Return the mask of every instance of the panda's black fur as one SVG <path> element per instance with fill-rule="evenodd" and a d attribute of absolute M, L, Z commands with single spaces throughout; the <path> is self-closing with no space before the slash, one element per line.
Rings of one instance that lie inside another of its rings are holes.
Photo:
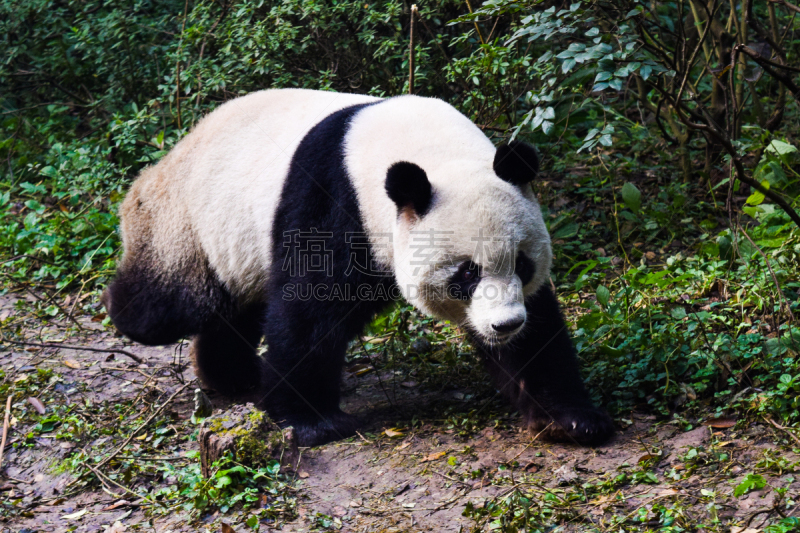
<path fill-rule="evenodd" d="M 320 272 L 306 272 L 301 280 L 277 260 L 273 260 L 264 293 L 271 295 L 264 303 L 240 304 L 207 268 L 198 280 L 169 279 L 167 284 L 147 264 L 125 263 L 103 299 L 117 328 L 137 342 L 162 345 L 193 334 L 193 354 L 197 371 L 204 385 L 226 395 L 255 398 L 273 418 L 296 429 L 301 445 L 315 445 L 353 435 L 357 420 L 340 410 L 340 379 L 348 342 L 361 333 L 367 322 L 391 302 L 395 281 L 392 275 L 376 276 L 347 270 L 350 251 L 344 244 L 345 235 L 366 234 L 357 194 L 345 169 L 344 139 L 353 116 L 372 103 L 349 106 L 326 117 L 308 131 L 293 154 L 272 225 L 272 255 L 276 258 L 284 257 L 286 232 L 335 228 L 332 245 L 332 277 Z M 508 345 L 491 345 L 467 327 L 468 333 L 500 390 L 519 409 L 533 431 L 545 431 L 545 436 L 592 445 L 605 441 L 614 432 L 610 417 L 592 405 L 579 374 L 577 358 L 552 289 L 545 285 L 525 300 L 529 326 Z M 399 213 L 408 207 L 422 217 L 436 200 L 423 170 L 413 163 L 401 162 L 390 167 L 386 182 L 386 194 L 396 203 Z M 539 169 L 535 150 L 520 142 L 499 148 L 494 163 L 496 175 L 513 184 L 527 183 Z M 369 286 L 378 298 L 327 299 L 285 298 L 285 286 L 335 285 L 351 287 L 347 294 L 358 295 L 358 287 Z M 255 351 L 263 335 L 268 349 L 263 359 Z M 536 269 L 528 257 L 521 257 L 518 268 Z M 465 287 L 461 297 L 469 299 L 472 293 Z"/>

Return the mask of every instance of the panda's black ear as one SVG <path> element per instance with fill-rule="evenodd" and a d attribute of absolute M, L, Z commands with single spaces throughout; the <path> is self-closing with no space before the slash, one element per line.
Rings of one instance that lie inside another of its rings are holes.
<path fill-rule="evenodd" d="M 522 185 L 531 181 L 537 176 L 539 169 L 539 159 L 535 148 L 529 144 L 519 141 L 511 141 L 510 143 L 499 146 L 496 152 L 493 164 L 493 168 L 496 174 L 502 179 L 515 185 Z"/>
<path fill-rule="evenodd" d="M 421 217 L 425 215 L 431 205 L 432 191 L 431 185 L 424 170 L 415 164 L 407 162 L 399 162 L 394 164 L 388 169 L 385 185 L 386 191 L 389 197 L 397 206 L 399 210 L 409 207 L 413 209 L 417 216 Z"/>

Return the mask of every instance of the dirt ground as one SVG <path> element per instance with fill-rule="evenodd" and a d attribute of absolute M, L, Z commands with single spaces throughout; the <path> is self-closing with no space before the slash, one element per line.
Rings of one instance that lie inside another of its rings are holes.
<path fill-rule="evenodd" d="M 536 502 L 561 499 L 547 521 L 564 531 L 613 530 L 647 530 L 661 527 L 653 506 L 669 506 L 681 515 L 682 524 L 714 524 L 721 531 L 760 531 L 763 524 L 792 513 L 800 484 L 790 475 L 800 458 L 781 442 L 786 436 L 755 422 L 728 428 L 695 427 L 686 432 L 681 424 L 655 420 L 653 416 L 633 413 L 612 443 L 596 449 L 540 442 L 518 428 L 516 416 L 506 407 L 497 418 L 474 413 L 504 405 L 480 387 L 427 391 L 412 382 L 398 383 L 394 374 L 370 372 L 362 375 L 347 373 L 344 378 L 345 410 L 358 414 L 366 422 L 358 437 L 303 451 L 300 463 L 292 475 L 297 501 L 296 513 L 292 519 L 260 522 L 259 530 L 305 531 L 323 529 L 364 532 L 434 531 L 455 532 L 496 529 L 491 520 L 461 515 L 468 506 L 477 510 L 521 492 Z M 71 440 L 32 430 L 37 419 L 27 398 L 15 397 L 0 484 L 0 497 L 7 512 L 0 522 L 0 532 L 119 531 L 191 532 L 220 530 L 223 521 L 238 531 L 247 531 L 246 514 L 209 512 L 193 523 L 182 510 L 156 516 L 134 498 L 95 484 L 77 484 L 78 472 L 64 466 L 77 445 Z M 21 324 L 31 342 L 60 342 L 99 349 L 124 349 L 145 359 L 142 365 L 121 354 L 28 346 L 0 345 L 0 365 L 7 381 L 23 382 L 40 369 L 51 369 L 62 378 L 35 393 L 49 413 L 58 405 L 103 405 L 126 402 L 158 405 L 177 391 L 183 389 L 166 407 L 177 427 L 188 420 L 193 410 L 193 373 L 184 350 L 171 346 L 149 348 L 128 343 L 89 318 L 78 319 L 82 330 L 65 339 L 63 321 Z M 154 461 L 190 462 L 184 454 L 198 446 L 193 439 L 174 439 Z M 733 489 L 758 466 L 768 485 L 734 498 Z M 469 412 L 486 426 L 465 428 L 453 424 L 452 413 Z M 609 482 L 624 473 L 631 479 L 600 494 L 587 492 L 586 486 Z M 135 487 L 154 488 L 171 480 L 137 478 Z M 15 313 L 12 297 L 0 302 L 0 313 Z M 776 487 L 787 490 L 781 501 L 776 501 Z M 216 408 L 225 408 L 224 401 L 214 398 Z M 97 439 L 83 446 L 98 447 Z M 98 425 L 118 423 L 111 418 Z"/>

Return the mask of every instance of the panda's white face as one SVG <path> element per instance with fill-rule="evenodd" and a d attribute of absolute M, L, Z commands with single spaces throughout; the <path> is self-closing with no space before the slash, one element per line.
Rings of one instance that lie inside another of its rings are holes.
<path fill-rule="evenodd" d="M 469 173 L 486 173 L 487 169 L 450 168 L 445 170 L 460 176 L 460 187 L 433 187 L 432 201 L 428 211 L 420 218 L 412 209 L 402 210 L 397 220 L 394 243 L 394 272 L 405 298 L 422 311 L 458 323 L 491 344 L 508 342 L 526 328 L 525 298 L 533 294 L 548 280 L 552 257 L 549 237 L 538 205 L 529 184 L 518 186 L 503 181 L 492 174 L 482 179 L 467 179 Z M 444 180 L 430 179 L 435 184 Z"/>

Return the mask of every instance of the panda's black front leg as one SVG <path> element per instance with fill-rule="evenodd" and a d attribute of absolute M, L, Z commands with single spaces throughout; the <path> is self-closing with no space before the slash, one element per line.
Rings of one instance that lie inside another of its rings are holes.
<path fill-rule="evenodd" d="M 267 351 L 265 355 L 262 383 L 264 387 L 260 404 L 276 422 L 283 426 L 294 426 L 300 446 L 314 446 L 355 435 L 356 418 L 340 410 L 340 381 L 351 323 L 356 315 L 313 299 L 305 301 L 295 299 L 288 301 L 277 298 L 268 304 L 265 323 Z"/>
<path fill-rule="evenodd" d="M 490 346 L 478 339 L 474 340 L 499 388 L 521 412 L 530 430 L 535 433 L 545 431 L 543 436 L 551 439 L 588 445 L 596 445 L 608 440 L 614 432 L 613 422 L 605 412 L 592 404 L 579 373 L 577 357 L 554 293 L 548 287 L 544 287 L 526 301 L 527 319 L 524 331 L 506 345 Z"/>

